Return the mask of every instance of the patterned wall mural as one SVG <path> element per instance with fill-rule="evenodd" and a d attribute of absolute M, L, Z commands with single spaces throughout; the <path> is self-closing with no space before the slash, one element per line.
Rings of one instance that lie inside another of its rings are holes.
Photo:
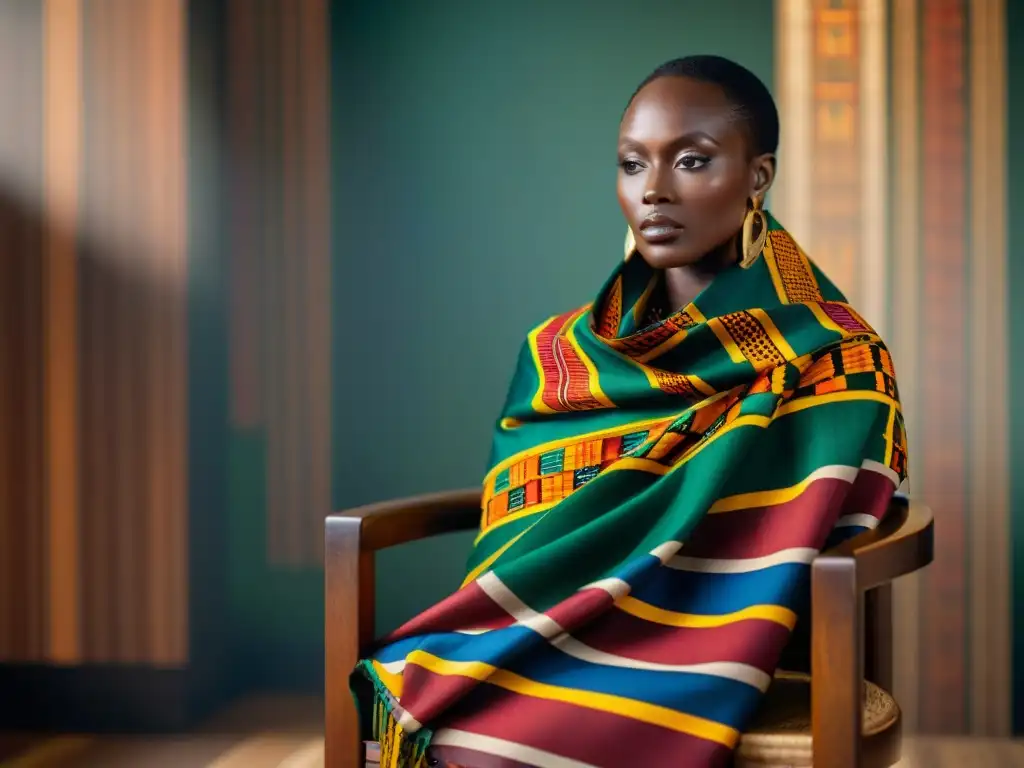
<path fill-rule="evenodd" d="M 1006 354 L 1005 33 L 1002 0 L 777 0 L 777 85 L 783 130 L 776 211 L 893 346 L 910 435 L 911 491 L 932 506 L 937 520 L 936 560 L 923 575 L 903 579 L 896 589 L 896 692 L 910 729 L 1002 735 L 1010 729 L 1010 600 Z M 967 398 L 968 391 L 988 393 L 984 399 Z"/>
<path fill-rule="evenodd" d="M 186 363 L 185 15 L 182 0 L 48 0 L 0 4 L 0 99 L 8 106 L 0 123 L 0 387 L 0 662 L 143 662 L 173 666 L 188 658 L 188 561 Z"/>

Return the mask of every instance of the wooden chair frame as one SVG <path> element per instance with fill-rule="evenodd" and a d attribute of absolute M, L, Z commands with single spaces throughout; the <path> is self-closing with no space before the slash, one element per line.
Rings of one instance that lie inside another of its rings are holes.
<path fill-rule="evenodd" d="M 892 692 L 892 580 L 928 565 L 933 557 L 933 518 L 928 507 L 897 496 L 880 526 L 818 556 L 812 563 L 811 658 L 813 743 L 819 754 L 828 755 L 828 768 L 858 768 L 869 754 L 896 762 L 899 750 L 899 729 L 867 744 L 862 738 L 862 682 L 865 678 Z M 329 516 L 326 521 L 325 560 L 325 674 L 325 768 L 362 768 L 365 759 L 354 705 L 348 686 L 349 675 L 374 639 L 375 603 L 375 553 L 383 549 L 449 532 L 476 530 L 480 516 L 480 490 L 476 489 L 425 495 L 364 506 Z"/>

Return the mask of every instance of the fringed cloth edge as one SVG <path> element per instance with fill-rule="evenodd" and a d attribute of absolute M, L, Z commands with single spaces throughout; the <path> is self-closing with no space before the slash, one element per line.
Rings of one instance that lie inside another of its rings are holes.
<path fill-rule="evenodd" d="M 363 660 L 358 665 L 354 673 L 369 681 L 373 688 L 372 737 L 378 742 L 380 750 L 380 768 L 424 768 L 428 766 L 427 751 L 433 736 L 433 731 L 427 728 L 419 727 L 411 731 L 399 723 L 404 712 L 396 698 L 380 678 L 373 666 L 372 661 Z"/>

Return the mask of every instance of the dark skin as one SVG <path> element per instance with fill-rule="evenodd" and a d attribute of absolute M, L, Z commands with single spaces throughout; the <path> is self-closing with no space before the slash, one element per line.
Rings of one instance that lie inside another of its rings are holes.
<path fill-rule="evenodd" d="M 642 257 L 652 268 L 664 270 L 664 285 L 670 312 L 686 306 L 723 270 L 739 260 L 742 226 L 751 198 L 763 200 L 774 179 L 776 164 L 773 154 L 756 154 L 749 133 L 720 86 L 683 77 L 670 76 L 651 81 L 638 93 L 624 115 L 619 130 L 617 197 Z"/>

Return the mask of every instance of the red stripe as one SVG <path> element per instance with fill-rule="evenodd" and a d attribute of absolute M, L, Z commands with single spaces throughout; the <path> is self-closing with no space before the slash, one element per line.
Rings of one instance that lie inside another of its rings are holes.
<path fill-rule="evenodd" d="M 526 696 L 489 685 L 479 687 L 463 707 L 445 719 L 447 727 L 513 742 L 593 765 L 614 768 L 625 766 L 657 766 L 669 764 L 675 768 L 710 768 L 727 764 L 732 751 L 720 744 L 651 724 L 609 713 L 561 702 Z M 440 758 L 446 748 L 440 746 L 434 749 Z"/>
<path fill-rule="evenodd" d="M 557 411 L 563 411 L 567 409 L 561 401 L 560 394 L 561 380 L 563 375 L 556 359 L 554 347 L 557 343 L 557 336 L 576 311 L 565 313 L 550 320 L 536 336 L 537 353 L 541 366 L 543 378 L 542 401 L 550 408 Z"/>
<path fill-rule="evenodd" d="M 573 631 L 582 624 L 590 621 L 611 607 L 613 603 L 611 595 L 606 590 L 595 588 L 588 588 L 577 592 L 544 613 L 568 631 Z"/>
<path fill-rule="evenodd" d="M 827 478 L 814 481 L 799 497 L 781 504 L 707 515 L 697 526 L 684 548 L 686 556 L 722 559 L 738 559 L 767 556 L 788 548 L 801 547 L 821 548 L 837 520 L 851 486 L 848 482 L 839 479 Z"/>
<path fill-rule="evenodd" d="M 402 685 L 401 706 L 421 722 L 432 723 L 441 714 L 457 703 L 466 698 L 473 690 L 481 685 L 481 681 L 474 678 L 458 675 L 439 675 L 415 664 L 407 664 L 402 674 Z"/>
<path fill-rule="evenodd" d="M 594 649 L 640 661 L 660 664 L 679 665 L 726 661 L 747 663 L 767 673 L 773 673 L 782 651 L 790 637 L 790 630 L 774 622 L 757 619 L 746 620 L 719 627 L 700 628 L 667 626 L 649 622 L 615 608 L 602 616 L 590 625 L 573 633 L 574 637 Z"/>
<path fill-rule="evenodd" d="M 510 626 L 515 621 L 483 591 L 476 582 L 472 582 L 408 622 L 383 640 L 382 645 L 412 636 L 441 632 L 450 632 L 462 629 L 490 629 Z"/>
<path fill-rule="evenodd" d="M 895 490 L 895 486 L 890 478 L 878 472 L 862 469 L 857 476 L 842 508 L 842 515 L 857 514 L 866 514 L 881 520 L 885 515 Z"/>

